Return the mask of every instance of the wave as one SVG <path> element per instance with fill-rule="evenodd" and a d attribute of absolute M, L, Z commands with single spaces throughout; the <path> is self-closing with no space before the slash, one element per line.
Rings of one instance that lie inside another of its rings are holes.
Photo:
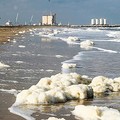
<path fill-rule="evenodd" d="M 18 81 L 8 80 L 0 80 L 0 81 L 5 82 L 14 83 L 18 83 Z"/>
<path fill-rule="evenodd" d="M 25 48 L 25 46 L 24 45 L 20 45 L 17 47 L 21 48 Z"/>
<path fill-rule="evenodd" d="M 35 34 L 40 36 L 41 37 L 45 37 L 53 39 L 60 39 L 66 41 L 67 41 L 67 38 L 69 42 L 72 42 L 73 42 L 75 40 L 78 40 L 87 36 L 87 38 L 92 37 L 93 39 L 96 35 L 97 37 L 99 36 L 101 37 L 102 36 L 106 37 L 106 32 L 105 30 L 101 30 L 97 28 L 95 29 L 89 28 L 85 29 L 81 28 L 77 29 L 69 28 L 52 28 L 54 29 L 48 28 L 50 29 L 46 28 L 48 29 L 38 29 L 35 33 Z M 74 39 L 73 38 L 72 41 L 71 40 L 71 36 L 72 38 L 74 37 Z M 70 41 L 69 39 L 70 37 Z M 78 39 L 75 39 L 76 38 Z"/>
<path fill-rule="evenodd" d="M 15 96 L 19 93 L 17 92 L 21 92 L 20 91 L 13 89 L 9 90 L 5 89 L 0 89 L 0 91 L 12 94 L 14 94 Z"/>
<path fill-rule="evenodd" d="M 73 59 L 76 60 L 82 60 L 83 52 L 79 52 L 77 55 L 73 56 Z"/>
<path fill-rule="evenodd" d="M 93 47 L 93 48 L 104 52 L 113 53 L 120 53 L 118 51 L 110 50 L 97 47 Z"/>
<path fill-rule="evenodd" d="M 106 34 L 108 37 L 113 38 L 120 38 L 120 31 L 111 31 L 107 34 Z"/>

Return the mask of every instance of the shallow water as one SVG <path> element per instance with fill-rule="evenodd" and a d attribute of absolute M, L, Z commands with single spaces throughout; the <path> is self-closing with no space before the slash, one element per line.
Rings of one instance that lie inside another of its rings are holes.
<path fill-rule="evenodd" d="M 15 102 L 15 98 L 13 94 L 14 92 L 8 92 L 9 90 L 14 89 L 18 92 L 21 90 L 26 89 L 35 84 L 43 77 L 48 77 L 55 74 L 62 72 L 76 72 L 83 75 L 88 75 L 89 77 L 93 77 L 101 75 L 112 78 L 119 77 L 119 73 L 120 69 L 119 67 L 120 63 L 119 58 L 120 60 L 120 42 L 119 29 L 112 29 L 114 30 L 108 29 L 104 30 L 94 29 L 78 29 L 56 28 L 51 29 L 38 29 L 24 34 L 20 37 L 15 35 L 15 40 L 5 44 L 0 45 L 0 62 L 10 66 L 11 67 L 5 67 L 0 70 L 0 95 L 2 96 L 0 99 L 0 118 L 4 120 L 15 120 L 16 116 L 8 111 L 8 108 Z M 105 106 L 115 108 L 120 110 L 120 93 L 113 93 L 108 96 L 98 96 L 91 100 L 70 101 L 66 103 L 62 104 L 48 105 L 30 106 L 23 106 L 19 109 L 23 110 L 22 117 L 26 110 L 31 115 L 33 112 L 33 118 L 40 119 L 46 119 L 52 116 L 65 118 L 67 120 L 74 120 L 75 118 L 71 113 L 75 106 L 79 104 L 92 105 Z M 88 40 L 92 40 L 95 44 L 92 49 L 87 49 L 80 48 L 80 41 L 76 41 L 72 44 L 68 44 L 66 40 L 70 36 L 79 37 L 81 41 Z M 74 63 L 78 66 L 75 68 L 66 70 L 61 67 L 64 62 L 70 63 Z M 44 36 L 38 33 L 40 32 L 53 32 L 54 29 L 60 32 L 58 34 Z M 23 118 L 17 116 L 17 120 L 22 120 Z M 116 32 L 116 36 L 112 33 Z M 111 36 L 107 35 L 111 33 Z M 32 119 L 30 115 L 29 119 Z M 19 108 L 14 108 L 17 109 Z"/>

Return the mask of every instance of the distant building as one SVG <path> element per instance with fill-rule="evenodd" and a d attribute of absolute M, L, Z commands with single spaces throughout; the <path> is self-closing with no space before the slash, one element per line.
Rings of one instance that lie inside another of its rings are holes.
<path fill-rule="evenodd" d="M 12 22 L 10 21 L 8 21 L 4 24 L 7 26 L 12 26 Z"/>
<path fill-rule="evenodd" d="M 91 19 L 91 25 L 95 25 L 95 19 Z"/>
<path fill-rule="evenodd" d="M 101 19 L 91 19 L 91 25 L 107 25 L 107 20 L 103 18 L 99 18 Z"/>
<path fill-rule="evenodd" d="M 54 15 L 46 15 L 42 16 L 42 25 L 56 25 L 56 14 L 52 14 Z"/>
<path fill-rule="evenodd" d="M 95 19 L 96 26 L 97 25 L 99 24 L 99 20 L 97 19 Z"/>

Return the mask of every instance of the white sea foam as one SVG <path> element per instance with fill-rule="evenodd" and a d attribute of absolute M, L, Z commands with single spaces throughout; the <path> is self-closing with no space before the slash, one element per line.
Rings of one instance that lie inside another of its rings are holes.
<path fill-rule="evenodd" d="M 63 37 L 59 37 L 56 39 L 61 39 L 62 40 L 68 44 L 78 45 L 80 44 L 76 41 L 80 41 L 78 39 L 80 38 L 74 37 L 67 37 L 69 38 Z"/>
<path fill-rule="evenodd" d="M 64 56 L 60 55 L 54 55 L 58 58 L 62 58 Z"/>
<path fill-rule="evenodd" d="M 76 66 L 76 64 L 72 63 L 63 63 L 62 68 L 67 69 L 75 68 Z"/>
<path fill-rule="evenodd" d="M 14 38 L 12 42 L 15 43 L 16 43 L 16 40 Z"/>
<path fill-rule="evenodd" d="M 9 90 L 5 89 L 0 89 L 0 91 L 8 93 L 13 94 L 16 96 L 17 95 L 19 91 L 14 89 Z"/>
<path fill-rule="evenodd" d="M 89 98 L 93 97 L 93 93 L 92 88 L 86 85 L 80 83 L 85 83 L 89 82 L 88 79 L 82 78 L 83 77 L 76 73 L 71 73 L 69 74 L 60 74 L 54 75 L 49 78 L 43 78 L 39 81 L 37 85 L 35 85 L 31 86 L 28 90 L 24 90 L 20 92 L 17 96 L 16 101 L 14 105 L 27 104 L 48 104 L 62 102 L 66 102 L 67 100 L 82 99 Z"/>
<path fill-rule="evenodd" d="M 21 64 L 25 62 L 22 61 L 16 61 L 17 64 Z"/>
<path fill-rule="evenodd" d="M 10 67 L 10 66 L 0 62 L 0 69 L 3 68 Z"/>
<path fill-rule="evenodd" d="M 116 38 L 120 38 L 120 31 L 111 31 L 107 34 L 105 34 L 109 37 Z"/>
<path fill-rule="evenodd" d="M 54 117 L 50 117 L 46 120 L 66 120 L 63 118 L 58 118 Z"/>
<path fill-rule="evenodd" d="M 35 111 L 26 109 L 21 109 L 21 108 L 17 106 L 13 106 L 9 108 L 8 108 L 11 113 L 18 115 L 26 119 L 27 120 L 34 120 L 36 119 L 31 116 Z"/>
<path fill-rule="evenodd" d="M 100 32 L 103 31 L 97 28 L 93 29 L 95 28 L 87 28 L 86 31 L 93 32 Z"/>
<path fill-rule="evenodd" d="M 89 49 L 94 45 L 94 42 L 90 40 L 84 40 L 86 41 L 82 41 L 80 44 L 81 49 L 82 48 Z"/>
<path fill-rule="evenodd" d="M 82 119 L 83 120 L 109 120 L 107 119 L 112 120 L 119 120 L 120 118 L 120 112 L 118 110 L 110 108 L 104 107 L 90 106 L 79 105 L 77 106 L 76 106 L 74 110 L 73 109 L 72 114 Z"/>
<path fill-rule="evenodd" d="M 9 42 L 12 40 L 10 39 L 6 40 Z"/>
<path fill-rule="evenodd" d="M 61 32 L 57 29 L 52 29 L 54 30 L 48 29 L 41 29 L 43 30 L 38 33 L 37 34 L 43 37 L 52 38 L 50 37 L 55 38 L 56 35 L 60 33 Z"/>
<path fill-rule="evenodd" d="M 78 54 L 73 57 L 73 60 L 82 60 L 83 52 L 79 52 Z"/>
<path fill-rule="evenodd" d="M 22 34 L 26 32 L 27 31 L 19 31 L 20 34 Z"/>
<path fill-rule="evenodd" d="M 94 48 L 101 51 L 111 53 L 118 53 L 118 51 L 110 50 L 97 47 L 92 47 Z"/>
<path fill-rule="evenodd" d="M 41 72 L 45 70 L 44 69 L 40 69 Z"/>
<path fill-rule="evenodd" d="M 6 84 L 0 84 L 0 86 L 9 86 Z"/>
<path fill-rule="evenodd" d="M 112 39 L 108 41 L 116 42 L 120 42 L 120 39 Z"/>
<path fill-rule="evenodd" d="M 24 45 L 20 45 L 17 47 L 21 48 L 25 48 L 25 46 Z"/>
<path fill-rule="evenodd" d="M 66 102 L 67 100 L 74 99 L 82 99 L 86 97 L 86 90 L 84 90 L 88 88 L 88 86 L 84 85 L 79 85 L 79 82 L 76 82 L 76 80 L 74 77 L 70 77 L 69 75 L 70 74 L 66 75 L 62 78 L 60 75 L 56 75 L 56 78 L 53 76 L 49 78 L 44 78 L 40 80 L 41 82 L 36 85 L 30 86 L 32 87 L 27 90 L 24 90 L 20 93 L 17 96 L 17 98 L 15 104 L 13 105 L 14 109 L 12 108 L 10 109 L 11 111 L 12 112 L 21 116 L 21 115 L 26 119 L 35 119 L 30 117 L 34 112 L 35 111 L 30 111 L 26 113 L 26 110 L 22 112 L 17 109 L 16 110 L 14 105 L 27 104 L 36 104 L 42 103 L 42 104 L 62 102 Z M 92 29 L 84 30 L 78 29 L 62 29 L 60 32 L 56 31 L 53 32 L 55 33 L 48 34 L 47 37 L 55 38 L 58 34 L 59 36 L 58 38 L 66 39 L 67 42 L 68 35 L 69 36 L 76 36 L 81 38 L 81 34 L 84 37 L 86 34 L 86 32 L 89 32 L 87 37 L 92 34 L 95 33 L 96 35 L 96 30 Z M 82 80 L 80 83 L 85 83 L 86 80 L 90 77 L 87 76 L 81 76 Z M 81 54 L 76 55 L 78 56 L 73 57 L 73 59 L 77 60 L 81 60 Z M 96 49 L 105 52 L 111 52 L 111 51 L 103 49 Z M 119 78 L 116 78 L 115 81 L 119 81 Z M 56 55 L 56 57 L 63 57 L 58 55 Z M 45 71 L 46 70 L 41 69 L 41 71 Z M 113 87 L 117 88 L 115 84 L 115 87 L 113 84 Z M 71 41 L 76 44 L 75 41 Z M 97 30 L 98 33 L 101 31 Z M 42 99 L 40 102 L 39 99 Z M 113 53 L 115 52 L 113 51 L 112 51 Z M 72 61 L 71 63 L 74 61 L 70 60 Z M 74 68 L 73 65 L 72 68 Z M 85 79 L 85 81 L 84 81 L 83 79 Z M 43 32 L 42 34 L 44 35 Z M 86 39 L 85 37 L 84 39 Z M 89 39 L 88 37 L 87 39 Z M 53 57 L 55 57 L 54 55 Z M 20 63 L 19 61 L 18 63 Z M 84 82 L 82 82 L 83 80 Z M 102 87 L 104 87 L 103 85 Z M 20 97 L 21 95 L 21 99 Z M 25 96 L 25 100 L 24 98 Z M 28 113 L 28 117 L 27 115 Z M 91 93 L 92 95 L 92 92 Z M 46 102 L 43 102 L 44 101 Z"/>
<path fill-rule="evenodd" d="M 0 80 L 3 82 L 15 83 L 18 83 L 18 81 L 8 80 Z"/>
<path fill-rule="evenodd" d="M 67 41 L 71 41 L 75 42 L 76 41 L 80 41 L 80 38 L 72 36 L 69 36 L 67 39 Z"/>
<path fill-rule="evenodd" d="M 47 69 L 49 70 L 45 70 L 48 72 L 53 72 L 55 70 Z"/>
<path fill-rule="evenodd" d="M 90 86 L 94 89 L 92 90 L 96 93 L 103 93 L 111 91 L 112 92 L 116 92 L 120 91 L 120 77 L 118 78 L 112 79 L 102 76 L 98 76 L 94 78 L 93 77 L 92 83 L 91 81 Z"/>

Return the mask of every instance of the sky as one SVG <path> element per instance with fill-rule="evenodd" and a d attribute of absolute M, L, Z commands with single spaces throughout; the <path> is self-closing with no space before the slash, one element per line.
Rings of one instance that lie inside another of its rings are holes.
<path fill-rule="evenodd" d="M 68 24 L 68 23 L 71 24 L 79 25 L 84 24 L 90 24 L 91 19 L 94 18 L 106 18 L 108 24 L 120 24 L 120 0 L 0 0 L 0 25 L 2 25 L 6 23 L 9 19 L 14 25 L 16 21 L 16 17 L 18 13 L 18 17 L 17 22 L 18 24 L 22 24 L 26 23 L 29 24 L 31 20 L 32 24 L 37 24 L 40 22 L 41 22 L 42 15 L 44 15 L 50 13 L 56 13 L 57 17 L 57 23 Z"/>

